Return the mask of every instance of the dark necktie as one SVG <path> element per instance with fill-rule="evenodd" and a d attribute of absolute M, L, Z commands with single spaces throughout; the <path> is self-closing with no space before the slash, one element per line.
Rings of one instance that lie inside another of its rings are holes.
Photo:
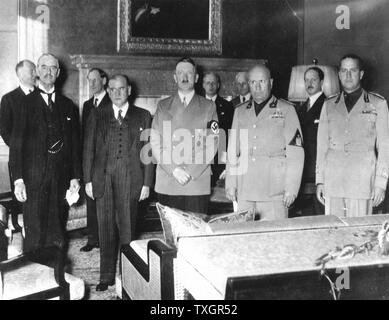
<path fill-rule="evenodd" d="M 118 115 L 118 116 L 117 120 L 120 126 L 121 126 L 123 122 L 122 111 L 123 110 L 119 110 Z"/>
<path fill-rule="evenodd" d="M 306 105 L 306 112 L 308 112 L 309 111 L 311 106 L 310 103 L 310 99 L 308 98 Z"/>
<path fill-rule="evenodd" d="M 97 107 L 98 105 L 98 98 L 95 98 L 94 103 L 94 107 Z"/>
<path fill-rule="evenodd" d="M 242 103 L 243 103 L 247 100 L 246 99 L 243 95 L 242 99 Z"/>
<path fill-rule="evenodd" d="M 51 98 L 52 98 L 52 94 L 54 93 L 47 93 L 48 97 L 48 107 L 51 112 L 53 109 L 53 102 Z"/>
<path fill-rule="evenodd" d="M 40 89 L 38 89 L 41 93 L 47 95 L 48 99 L 47 105 L 50 111 L 54 110 L 53 109 L 53 106 L 54 104 L 52 100 L 52 96 L 55 92 L 54 90 L 52 93 L 48 93 Z"/>

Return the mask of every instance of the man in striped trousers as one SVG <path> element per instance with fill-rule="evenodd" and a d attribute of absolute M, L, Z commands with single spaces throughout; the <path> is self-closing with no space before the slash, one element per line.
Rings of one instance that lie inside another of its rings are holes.
<path fill-rule="evenodd" d="M 150 128 L 151 117 L 149 112 L 129 104 L 128 97 L 131 92 L 131 88 L 126 77 L 122 75 L 115 75 L 109 80 L 108 91 L 111 103 L 104 108 L 93 109 L 88 119 L 84 143 L 83 157 L 85 188 L 88 196 L 96 199 L 100 250 L 100 283 L 96 286 L 96 291 L 106 291 L 109 285 L 114 284 L 118 246 L 129 244 L 134 237 L 136 223 L 138 202 L 148 197 L 153 175 L 153 164 L 144 164 L 141 160 L 141 151 L 146 142 L 141 140 L 142 131 Z"/>

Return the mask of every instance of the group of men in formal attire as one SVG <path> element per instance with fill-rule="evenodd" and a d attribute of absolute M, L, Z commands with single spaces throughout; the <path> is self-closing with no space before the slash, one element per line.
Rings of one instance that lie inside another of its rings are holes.
<path fill-rule="evenodd" d="M 78 192 L 83 183 L 87 197 L 88 242 L 80 251 L 87 251 L 100 247 L 100 282 L 95 289 L 102 292 L 114 283 L 118 248 L 134 240 L 139 202 L 148 198 L 153 186 L 161 204 L 190 212 L 208 213 L 210 194 L 220 180 L 225 180 L 226 198 L 237 203 L 238 210 L 255 209 L 258 220 L 284 219 L 290 216 L 290 208 L 302 215 L 333 214 L 340 216 L 360 216 L 372 213 L 372 208 L 383 202 L 389 173 L 389 126 L 387 101 L 379 95 L 365 91 L 361 86 L 364 70 L 362 60 L 351 53 L 340 60 L 338 75 L 343 91 L 327 99 L 322 90 L 325 73 L 317 66 L 308 67 L 304 75 L 305 88 L 309 97 L 305 103 L 298 107 L 272 94 L 273 80 L 270 69 L 265 65 L 257 65 L 236 75 L 235 84 L 238 95 L 229 102 L 218 95 L 221 83 L 217 73 L 207 72 L 202 76 L 204 95 L 196 94 L 194 87 L 199 78 L 195 62 L 188 57 L 177 61 L 173 75 L 177 88 L 177 93 L 159 102 L 154 117 L 148 111 L 131 104 L 131 84 L 126 76 L 117 74 L 110 77 L 102 70 L 93 67 L 88 73 L 89 90 L 92 96 L 83 106 L 81 129 L 76 106 L 56 89 L 55 83 L 60 73 L 58 58 L 50 54 L 44 54 L 38 60 L 37 67 L 26 59 L 15 67 L 21 86 L 2 97 L 0 113 L 0 133 L 10 150 L 9 162 L 12 185 L 16 199 L 23 204 L 25 235 L 25 250 L 32 251 L 48 245 L 65 246 L 66 191 Z"/>

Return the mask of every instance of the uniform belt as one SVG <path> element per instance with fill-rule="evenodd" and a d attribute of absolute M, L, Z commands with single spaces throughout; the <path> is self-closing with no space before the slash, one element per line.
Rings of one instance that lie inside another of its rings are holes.
<path fill-rule="evenodd" d="M 330 150 L 340 151 L 349 152 L 365 152 L 374 151 L 374 147 L 372 146 L 368 146 L 364 144 L 357 144 L 351 143 L 347 143 L 343 145 L 334 145 L 330 146 Z"/>

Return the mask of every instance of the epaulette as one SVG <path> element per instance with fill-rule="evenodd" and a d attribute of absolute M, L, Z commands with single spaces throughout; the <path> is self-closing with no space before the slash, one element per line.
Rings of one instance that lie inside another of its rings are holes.
<path fill-rule="evenodd" d="M 386 100 L 384 97 L 377 93 L 373 92 L 367 92 L 370 94 L 380 99 L 385 100 Z"/>
<path fill-rule="evenodd" d="M 338 93 L 334 94 L 330 96 L 326 97 L 326 101 L 330 100 L 336 97 L 340 97 L 340 94 L 342 93 Z"/>
<path fill-rule="evenodd" d="M 292 106 L 295 106 L 293 103 L 287 100 L 280 98 L 279 100 Z"/>
<path fill-rule="evenodd" d="M 244 102 L 242 102 L 236 105 L 234 109 L 235 109 L 239 108 L 243 106 L 247 106 L 249 103 L 251 106 L 251 101 L 253 100 L 249 99 L 251 100 L 248 100 Z"/>

